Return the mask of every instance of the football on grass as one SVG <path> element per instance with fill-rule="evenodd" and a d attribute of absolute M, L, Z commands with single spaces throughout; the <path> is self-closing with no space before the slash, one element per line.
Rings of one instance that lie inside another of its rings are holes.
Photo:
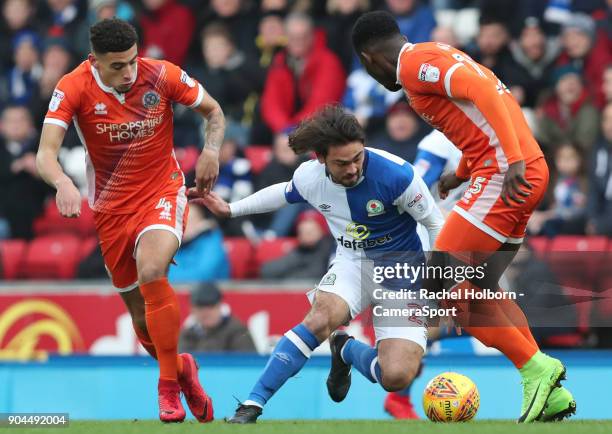
<path fill-rule="evenodd" d="M 471 379 L 463 375 L 452 372 L 445 372 L 433 378 L 427 385 L 424 391 L 423 400 L 423 405 L 425 414 L 431 421 L 438 422 L 457 422 L 468 421 L 474 418 L 478 410 L 480 401 L 478 389 Z"/>

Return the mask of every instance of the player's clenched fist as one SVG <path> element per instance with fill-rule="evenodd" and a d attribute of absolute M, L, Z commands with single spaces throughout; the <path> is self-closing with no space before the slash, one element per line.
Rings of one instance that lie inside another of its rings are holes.
<path fill-rule="evenodd" d="M 212 192 L 206 194 L 202 194 L 197 191 L 197 189 L 192 188 L 187 192 L 190 202 L 202 205 L 209 209 L 215 216 L 220 217 L 227 218 L 231 217 L 231 212 L 229 204 L 216 193 Z"/>
<path fill-rule="evenodd" d="M 81 212 L 81 196 L 79 191 L 75 186 L 70 179 L 66 178 L 59 181 L 56 185 L 57 189 L 56 198 L 56 202 L 60 215 L 71 218 L 79 217 Z"/>
<path fill-rule="evenodd" d="M 219 163 L 218 159 L 219 155 L 218 151 L 210 148 L 205 148 L 198 159 L 196 166 L 195 174 L 196 188 L 199 193 L 209 193 L 215 185 L 219 172 Z"/>

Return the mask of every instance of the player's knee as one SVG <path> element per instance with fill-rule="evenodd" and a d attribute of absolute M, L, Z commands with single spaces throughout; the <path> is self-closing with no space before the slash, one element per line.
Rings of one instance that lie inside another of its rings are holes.
<path fill-rule="evenodd" d="M 148 264 L 144 264 L 138 268 L 138 278 L 139 284 L 147 283 L 165 277 L 166 271 L 166 267 L 153 263 Z"/>
<path fill-rule="evenodd" d="M 309 313 L 304 320 L 303 323 L 320 341 L 325 340 L 331 333 L 333 331 L 330 326 L 330 319 L 328 313 L 324 310 L 314 310 Z"/>
<path fill-rule="evenodd" d="M 417 373 L 418 369 L 411 366 L 405 366 L 401 367 L 397 367 L 381 368 L 381 385 L 387 392 L 394 392 L 402 390 L 409 386 L 413 381 Z"/>

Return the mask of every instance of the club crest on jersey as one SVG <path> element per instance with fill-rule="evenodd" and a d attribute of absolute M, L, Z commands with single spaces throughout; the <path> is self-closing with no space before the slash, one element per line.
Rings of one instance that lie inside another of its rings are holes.
<path fill-rule="evenodd" d="M 374 200 L 369 200 L 366 205 L 366 209 L 367 211 L 368 217 L 376 216 L 385 213 L 385 211 L 384 206 L 381 201 L 373 199 Z"/>
<path fill-rule="evenodd" d="M 65 96 L 64 92 L 60 91 L 62 90 L 55 89 L 52 95 L 52 97 L 49 104 L 49 110 L 52 112 L 56 112 L 59 107 L 61 103 Z"/>
<path fill-rule="evenodd" d="M 157 106 L 160 102 L 160 97 L 158 93 L 154 91 L 148 91 L 143 94 L 142 100 L 143 106 L 147 109 L 151 109 Z"/>
<path fill-rule="evenodd" d="M 422 63 L 419 69 L 418 76 L 419 81 L 430 82 L 435 83 L 439 81 L 440 77 L 440 69 L 428 63 Z"/>
<path fill-rule="evenodd" d="M 96 116 L 97 115 L 106 115 L 107 113 L 107 107 L 104 103 L 100 102 L 98 102 L 94 107 Z"/>

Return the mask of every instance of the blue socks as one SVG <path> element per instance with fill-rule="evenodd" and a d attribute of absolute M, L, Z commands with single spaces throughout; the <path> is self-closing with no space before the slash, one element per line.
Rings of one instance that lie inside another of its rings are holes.
<path fill-rule="evenodd" d="M 315 348 L 320 344 L 314 334 L 306 327 L 302 323 L 285 333 L 285 334 L 277 344 L 266 365 L 259 379 L 253 388 L 248 398 L 244 403 L 246 405 L 254 405 L 263 407 L 276 391 L 291 377 L 301 370 Z"/>
<path fill-rule="evenodd" d="M 342 349 L 341 356 L 345 363 L 352 365 L 364 376 L 373 383 L 381 383 L 381 370 L 377 356 L 377 349 L 363 343 L 354 339 L 349 339 Z"/>

